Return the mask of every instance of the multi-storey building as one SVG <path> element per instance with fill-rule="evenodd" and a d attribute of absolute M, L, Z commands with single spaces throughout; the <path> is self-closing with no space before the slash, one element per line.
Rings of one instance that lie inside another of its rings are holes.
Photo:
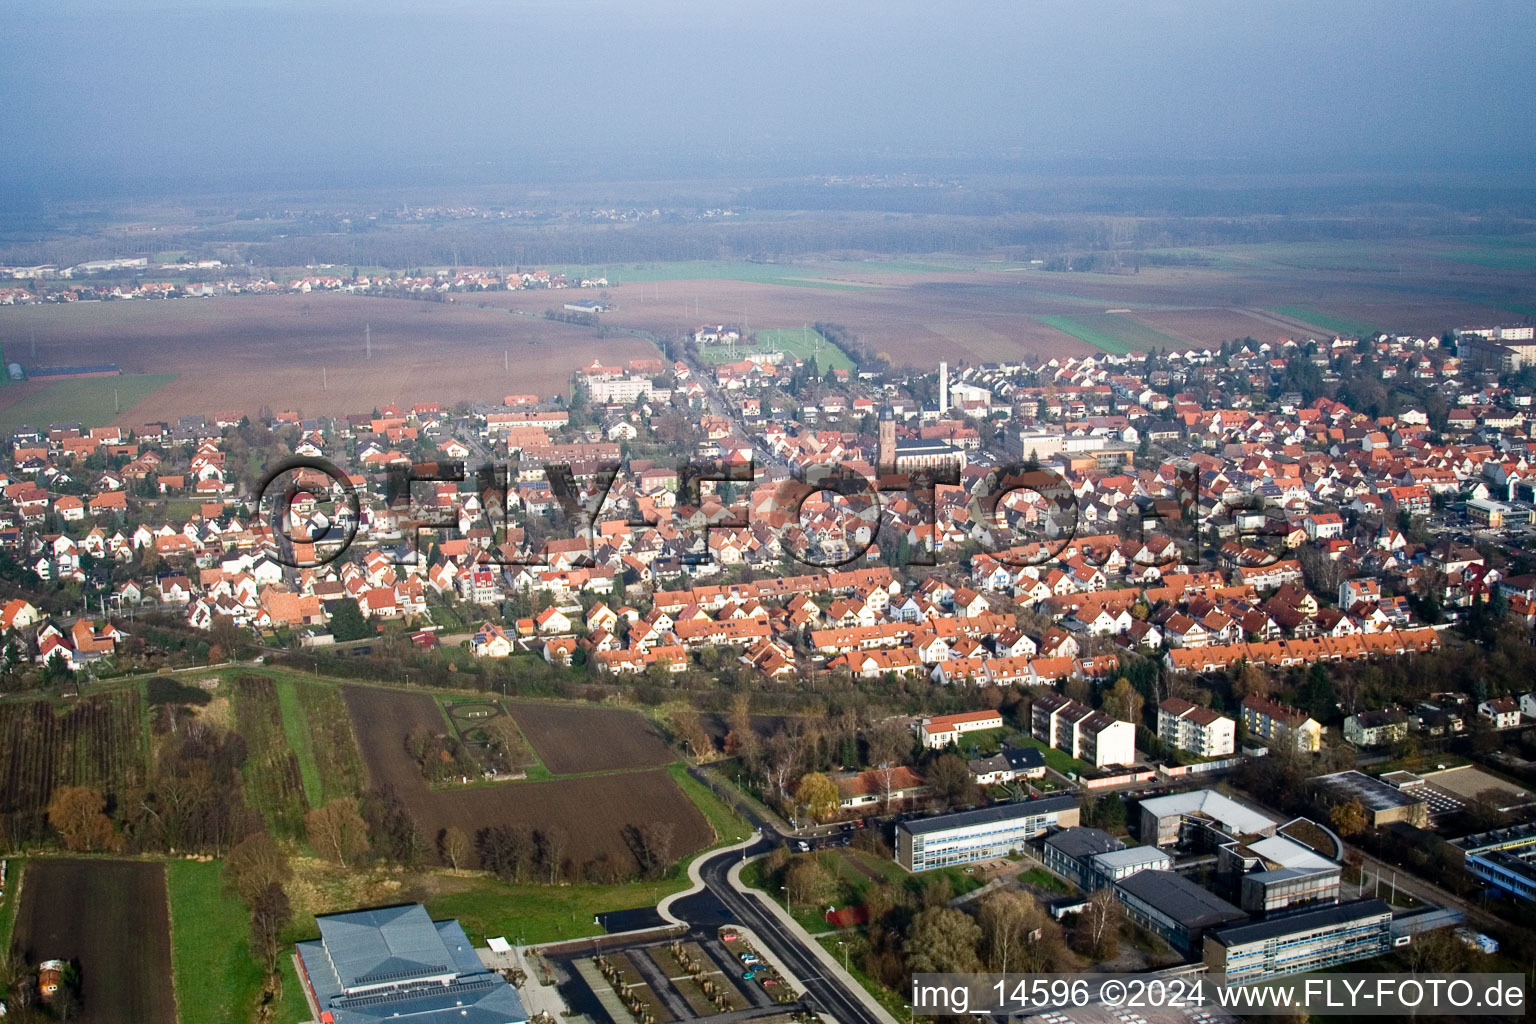
<path fill-rule="evenodd" d="M 1032 733 L 1035 738 L 1097 767 L 1120 764 L 1125 766 L 1135 762 L 1135 729 L 1131 723 L 1118 720 L 1058 693 L 1049 692 L 1036 699 L 1031 710 Z"/>
<path fill-rule="evenodd" d="M 896 832 L 896 860 L 911 872 L 1011 855 L 1050 829 L 1077 826 L 1079 819 L 1079 804 L 1075 797 L 1059 796 L 1037 800 L 997 805 L 976 810 L 899 823 Z"/>
<path fill-rule="evenodd" d="M 1219 846 L 1238 836 L 1255 834 L 1272 835 L 1279 823 L 1214 790 L 1194 790 L 1141 800 L 1141 840 L 1145 845 L 1170 846 L 1181 844 Z"/>
<path fill-rule="evenodd" d="M 1215 711 L 1179 698 L 1170 698 L 1160 703 L 1158 717 L 1158 736 L 1164 742 L 1178 749 L 1203 757 L 1217 757 L 1232 754 L 1235 748 L 1235 721 Z"/>
<path fill-rule="evenodd" d="M 1288 708 L 1269 698 L 1255 695 L 1245 698 L 1242 704 L 1244 725 L 1249 734 L 1273 742 L 1288 741 L 1302 752 L 1315 752 L 1320 749 L 1322 726 L 1304 712 Z"/>
<path fill-rule="evenodd" d="M 1536 825 L 1526 825 L 1472 835 L 1453 841 L 1451 845 L 1459 849 L 1465 858 L 1464 867 L 1470 875 L 1518 898 L 1530 901 L 1536 900 Z"/>
<path fill-rule="evenodd" d="M 1158 935 L 1174 947 L 1187 953 L 1199 950 L 1206 930 L 1248 918 L 1242 910 L 1171 870 L 1142 870 L 1115 883 L 1114 890 L 1130 919 Z"/>
<path fill-rule="evenodd" d="M 1225 973 L 1229 984 L 1238 984 L 1263 978 L 1325 969 L 1334 965 L 1381 955 L 1391 950 L 1391 909 L 1383 900 L 1364 899 L 1261 921 L 1210 930 L 1204 937 L 1204 962 L 1211 973 Z"/>

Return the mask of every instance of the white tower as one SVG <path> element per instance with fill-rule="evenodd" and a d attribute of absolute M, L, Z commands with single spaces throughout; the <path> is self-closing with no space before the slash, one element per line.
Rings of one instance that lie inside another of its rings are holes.
<path fill-rule="evenodd" d="M 938 410 L 941 418 L 947 415 L 949 404 L 948 381 L 947 362 L 941 360 L 939 375 L 939 393 Z"/>

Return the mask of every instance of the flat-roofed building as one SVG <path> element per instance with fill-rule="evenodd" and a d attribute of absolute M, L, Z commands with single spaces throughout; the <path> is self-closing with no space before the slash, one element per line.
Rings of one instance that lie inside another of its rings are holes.
<path fill-rule="evenodd" d="M 1280 823 L 1216 791 L 1207 789 L 1187 791 L 1140 801 L 1141 839 L 1145 845 L 1169 846 L 1209 839 L 1218 845 L 1234 837 L 1252 834 L 1272 835 Z"/>
<path fill-rule="evenodd" d="M 1455 840 L 1450 844 L 1463 853 L 1465 870 L 1472 876 L 1520 899 L 1536 902 L 1536 825 L 1525 825 L 1472 835 Z"/>
<path fill-rule="evenodd" d="M 324 1021 L 334 1024 L 379 1024 L 384 1021 L 459 1022 L 466 1024 L 524 1024 L 529 1018 L 514 987 L 483 965 L 457 920 L 433 922 L 420 903 L 316 917 L 321 939 L 297 944 L 302 981 Z"/>
<path fill-rule="evenodd" d="M 1369 898 L 1276 917 L 1261 922 L 1209 929 L 1204 936 L 1204 962 L 1209 972 L 1226 974 L 1230 985 L 1270 977 L 1325 969 L 1335 965 L 1377 956 L 1390 951 L 1392 911 L 1384 901 Z"/>
<path fill-rule="evenodd" d="M 1355 770 L 1349 770 L 1314 778 L 1311 782 L 1338 802 L 1359 800 L 1372 827 L 1379 827 L 1401 821 L 1421 827 L 1428 826 L 1427 800 L 1423 788 L 1399 788 Z"/>
<path fill-rule="evenodd" d="M 1136 846 L 1094 855 L 1091 859 L 1092 867 L 1100 885 L 1111 885 L 1140 871 L 1151 870 L 1173 870 L 1173 858 L 1163 850 L 1150 846 Z"/>
<path fill-rule="evenodd" d="M 1242 910 L 1173 871 L 1148 870 L 1135 873 L 1117 883 L 1114 888 L 1129 918 L 1158 935 L 1174 947 L 1186 953 L 1199 951 L 1205 930 L 1248 919 Z"/>
<path fill-rule="evenodd" d="M 1072 882 L 1086 892 L 1099 887 L 1095 882 L 1091 861 L 1095 855 L 1125 849 L 1125 843 L 1099 828 L 1075 827 L 1063 830 L 1048 837 L 1042 845 L 1042 859 L 1046 867 Z"/>
<path fill-rule="evenodd" d="M 1074 796 L 1058 796 L 1038 800 L 1017 802 L 929 818 L 900 822 L 896 830 L 896 860 L 911 872 L 1011 855 L 1023 849 L 1026 843 L 1054 828 L 1070 828 L 1079 824 L 1079 804 Z"/>

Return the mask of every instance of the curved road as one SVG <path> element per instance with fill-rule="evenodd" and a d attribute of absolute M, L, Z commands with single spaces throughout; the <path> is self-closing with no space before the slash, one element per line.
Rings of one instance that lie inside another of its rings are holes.
<path fill-rule="evenodd" d="M 712 931 L 720 925 L 736 923 L 750 929 L 805 986 L 804 1002 L 812 1010 L 825 1013 L 840 1024 L 883 1024 L 839 979 L 827 975 L 813 953 L 771 913 L 761 907 L 756 896 L 736 890 L 727 878 L 730 869 L 745 858 L 767 853 L 783 841 L 776 833 L 768 832 L 766 837 L 744 850 L 725 851 L 709 858 L 698 868 L 706 889 L 673 902 L 670 910 L 693 928 Z"/>
<path fill-rule="evenodd" d="M 674 900 L 669 911 L 689 924 L 692 929 L 713 932 L 721 925 L 738 924 L 750 929 L 806 987 L 803 1002 L 812 1010 L 823 1012 L 840 1024 L 884 1024 L 843 981 L 824 972 L 822 964 L 802 940 L 760 904 L 757 894 L 738 890 L 728 880 L 730 869 L 745 859 L 768 853 L 785 842 L 785 836 L 755 813 L 752 808 L 732 799 L 738 811 L 757 827 L 762 838 L 745 849 L 727 850 L 708 857 L 697 867 L 705 887 L 702 891 Z M 707 786 L 711 781 L 693 765 L 689 773 Z"/>

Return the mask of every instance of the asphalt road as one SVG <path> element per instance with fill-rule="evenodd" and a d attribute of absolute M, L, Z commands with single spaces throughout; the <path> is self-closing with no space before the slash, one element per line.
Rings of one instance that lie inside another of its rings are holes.
<path fill-rule="evenodd" d="M 756 897 L 735 890 L 726 878 L 730 869 L 744 858 L 766 853 L 783 841 L 771 830 L 766 837 L 744 851 L 726 851 L 705 861 L 700 870 L 706 889 L 672 904 L 672 912 L 689 923 L 692 928 L 713 929 L 721 925 L 736 923 L 751 929 L 757 937 L 805 985 L 804 1001 L 811 1009 L 827 1013 L 841 1024 L 882 1024 L 838 979 L 823 974 L 819 960 L 776 917 L 761 907 Z"/>

